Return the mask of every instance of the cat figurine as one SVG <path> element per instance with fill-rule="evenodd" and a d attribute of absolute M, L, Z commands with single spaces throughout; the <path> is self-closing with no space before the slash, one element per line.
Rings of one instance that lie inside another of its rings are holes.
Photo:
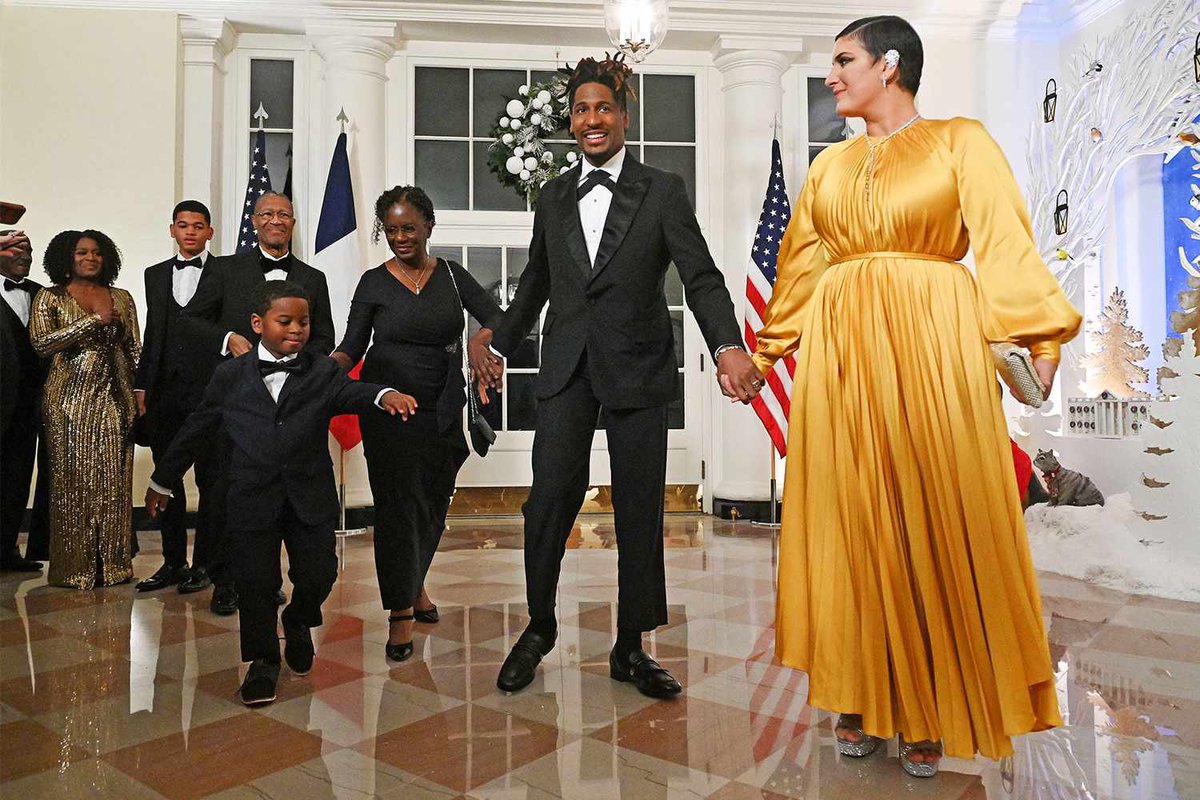
<path fill-rule="evenodd" d="M 1045 451 L 1039 450 L 1033 461 L 1034 465 L 1043 473 L 1049 495 L 1049 506 L 1078 506 L 1105 505 L 1105 498 L 1089 477 L 1078 472 L 1062 467 L 1053 450 Z"/>

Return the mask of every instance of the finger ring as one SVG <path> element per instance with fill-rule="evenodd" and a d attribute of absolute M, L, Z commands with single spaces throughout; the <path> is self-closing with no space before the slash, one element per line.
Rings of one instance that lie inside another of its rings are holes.
<path fill-rule="evenodd" d="M 757 389 L 761 388 L 763 384 L 761 380 L 756 379 L 751 382 L 753 388 Z"/>

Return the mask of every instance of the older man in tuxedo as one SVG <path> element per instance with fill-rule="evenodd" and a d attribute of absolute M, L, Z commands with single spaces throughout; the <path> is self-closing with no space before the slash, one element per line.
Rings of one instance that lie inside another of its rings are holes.
<path fill-rule="evenodd" d="M 40 408 L 44 370 L 30 342 L 28 327 L 32 297 L 43 287 L 28 278 L 32 261 L 30 241 L 22 231 L 0 231 L 0 279 L 2 283 L 0 310 L 0 371 L 3 377 L 0 383 L 0 569 L 35 573 L 43 568 L 41 563 L 21 555 L 18 546 L 19 529 L 26 509 L 41 429 Z M 47 549 L 48 499 L 46 458 L 39 459 L 38 478 L 30 540 L 26 555 Z M 33 531 L 41 519 L 43 542 L 35 545 Z"/>
<path fill-rule="evenodd" d="M 685 295 L 723 380 L 742 385 L 759 379 L 745 351 L 724 277 L 711 258 L 680 177 L 639 163 L 625 147 L 629 67 L 617 61 L 584 59 L 575 67 L 569 82 L 571 132 L 584 155 L 580 164 L 546 184 L 539 195 L 527 265 L 514 300 L 493 332 L 485 327 L 471 340 L 471 367 L 484 384 L 495 383 L 500 375 L 488 344 L 507 356 L 517 349 L 548 299 L 536 393 L 538 401 L 531 493 L 525 507 L 525 563 L 530 622 L 502 666 L 496 685 L 504 691 L 517 691 L 532 682 L 536 667 L 556 640 L 555 597 L 564 547 L 587 490 L 590 447 L 601 409 L 605 413 L 618 550 L 618 632 L 609 660 L 612 679 L 632 683 L 647 696 L 668 697 L 679 693 L 682 686 L 641 647 L 642 634 L 667 622 L 662 523 L 667 449 L 667 405 L 679 392 L 673 333 L 664 292 L 664 274 L 673 261 L 685 288 Z"/>

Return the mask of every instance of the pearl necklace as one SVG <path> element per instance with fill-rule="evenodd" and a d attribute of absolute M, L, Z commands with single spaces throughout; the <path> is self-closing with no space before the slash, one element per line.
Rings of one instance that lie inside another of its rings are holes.
<path fill-rule="evenodd" d="M 871 189 L 877 154 L 886 142 L 912 125 L 920 119 L 920 113 L 916 115 L 892 132 L 883 137 L 877 144 L 872 143 L 870 136 L 864 131 L 863 136 L 867 144 L 869 153 L 864 192 L 868 207 L 873 208 Z"/>

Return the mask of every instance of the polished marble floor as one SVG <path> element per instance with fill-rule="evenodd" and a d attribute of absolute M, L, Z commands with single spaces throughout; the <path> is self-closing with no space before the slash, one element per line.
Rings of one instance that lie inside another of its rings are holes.
<path fill-rule="evenodd" d="M 369 538 L 347 541 L 343 571 L 325 608 L 314 670 L 304 679 L 282 672 L 277 703 L 257 710 L 241 707 L 235 696 L 241 674 L 235 620 L 210 614 L 207 595 L 134 594 L 130 585 L 86 593 L 46 587 L 44 581 L 6 572 L 0 581 L 0 796 L 7 798 L 426 798 L 630 800 L 743 800 L 895 798 L 1195 800 L 1200 797 L 1200 605 L 1126 595 L 1046 574 L 1040 578 L 1067 727 L 1018 739 L 1016 757 L 1002 762 L 944 760 L 940 777 L 923 782 L 903 775 L 891 748 L 859 761 L 836 756 L 828 716 L 805 706 L 807 677 L 772 663 L 773 576 L 772 539 L 760 528 L 697 516 L 670 516 L 667 560 L 671 622 L 653 636 L 648 647 L 686 686 L 682 698 L 657 703 L 608 678 L 606 658 L 615 624 L 615 563 L 611 517 L 583 517 L 564 562 L 560 595 L 560 639 L 533 685 L 515 696 L 500 694 L 493 685 L 498 666 L 525 622 L 519 519 L 454 520 L 430 574 L 429 591 L 443 611 L 440 624 L 418 626 L 416 658 L 400 666 L 385 661 L 386 618 L 378 603 Z M 158 566 L 155 535 L 146 533 L 135 571 L 142 578 Z"/>

